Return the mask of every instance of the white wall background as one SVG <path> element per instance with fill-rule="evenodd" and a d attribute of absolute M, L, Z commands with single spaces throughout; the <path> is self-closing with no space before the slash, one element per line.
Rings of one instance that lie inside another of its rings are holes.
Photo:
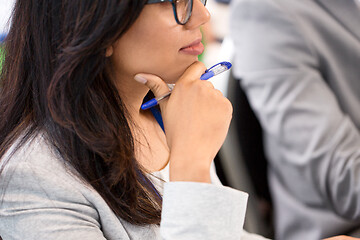
<path fill-rule="evenodd" d="M 0 0 L 0 34 L 2 33 L 6 33 L 8 29 L 8 21 L 10 17 L 13 5 L 15 2 L 15 0 Z"/>

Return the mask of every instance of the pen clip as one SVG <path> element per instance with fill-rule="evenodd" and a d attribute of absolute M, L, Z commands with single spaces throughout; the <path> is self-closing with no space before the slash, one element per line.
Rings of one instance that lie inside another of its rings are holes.
<path fill-rule="evenodd" d="M 228 69 L 230 69 L 232 65 L 230 62 L 223 61 L 223 62 L 218 63 L 214 65 L 205 71 L 205 73 L 206 73 L 212 70 L 220 65 L 221 66 L 223 66 L 227 68 Z"/>
<path fill-rule="evenodd" d="M 224 61 L 216 64 L 210 68 L 206 70 L 204 74 L 201 75 L 200 80 L 207 80 L 214 76 L 215 76 L 231 68 L 232 64 L 229 62 Z M 141 109 L 144 110 L 151 108 L 157 105 L 162 100 L 168 97 L 171 93 L 174 86 L 173 83 L 172 85 L 168 85 L 169 87 L 169 92 L 163 95 L 156 98 L 154 98 L 148 101 L 141 105 Z"/>

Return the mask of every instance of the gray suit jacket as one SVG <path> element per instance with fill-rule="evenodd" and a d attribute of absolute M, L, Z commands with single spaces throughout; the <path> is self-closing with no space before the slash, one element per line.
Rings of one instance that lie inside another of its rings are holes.
<path fill-rule="evenodd" d="M 289 240 L 317 239 L 350 231 L 360 226 L 360 41 L 360 10 L 354 0 L 234 0 L 232 7 L 231 29 L 236 51 L 234 62 L 234 73 L 237 78 L 241 78 L 241 85 L 244 89 L 264 131 L 265 150 L 269 161 L 269 180 L 275 208 L 276 239 Z"/>
<path fill-rule="evenodd" d="M 5 156 L 1 161 L 2 164 L 8 161 L 3 171 L 0 175 L 0 236 L 5 240 L 53 240 L 58 239 L 65 240 L 149 240 L 167 239 L 172 240 L 196 240 L 200 239 L 215 240 L 223 239 L 248 240 L 263 239 L 260 237 L 243 233 L 242 229 L 246 208 L 247 194 L 230 188 L 212 184 L 185 182 L 167 182 L 164 187 L 161 227 L 153 225 L 141 226 L 133 225 L 116 216 L 100 195 L 88 184 L 82 180 L 74 170 L 65 164 L 46 142 L 40 134 L 33 141 L 29 142 L 9 158 Z M 216 174 L 212 176 L 212 180 L 216 182 Z"/>

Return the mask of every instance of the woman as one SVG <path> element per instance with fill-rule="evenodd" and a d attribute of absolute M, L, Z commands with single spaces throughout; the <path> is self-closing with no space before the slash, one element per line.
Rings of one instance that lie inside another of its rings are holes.
<path fill-rule="evenodd" d="M 89 1 L 71 0 L 18 0 L 15 5 L 11 29 L 6 41 L 6 58 L 1 74 L 0 121 L 0 190 L 0 235 L 4 240 L 15 239 L 232 239 L 257 239 L 261 237 L 242 233 L 247 194 L 221 186 L 211 166 L 211 162 L 224 140 L 231 117 L 231 104 L 208 82 L 199 80 L 200 75 L 205 71 L 205 67 L 197 61 L 197 55 L 202 52 L 200 26 L 209 20 L 209 14 L 204 6 L 206 1 L 195 0 L 157 3 L 161 1 L 125 0 Z M 157 109 L 142 112 L 139 107 L 150 88 L 156 97 L 169 91 L 167 83 L 177 83 L 170 98 L 160 104 L 162 120 Z M 164 184 L 159 178 L 170 182 Z M 165 134 L 161 127 L 164 123 Z"/>
<path fill-rule="evenodd" d="M 0 234 L 4 240 L 15 239 L 240 239 L 247 198 L 246 193 L 206 183 L 219 183 L 211 167 L 211 163 L 223 142 L 228 129 L 232 111 L 231 104 L 209 82 L 198 80 L 206 68 L 196 58 L 202 51 L 200 27 L 209 20 L 209 14 L 205 7 L 205 0 L 166 1 L 126 0 L 81 1 L 77 0 L 17 0 L 15 6 L 11 28 L 6 41 L 6 57 L 1 76 L 0 125 L 0 153 L 1 163 L 0 186 L 1 192 L 0 219 Z M 157 110 L 143 111 L 139 108 L 150 89 L 156 97 L 169 91 L 167 83 L 177 83 L 169 99 L 160 104 L 165 136 Z M 164 184 L 156 176 L 171 181 Z"/>

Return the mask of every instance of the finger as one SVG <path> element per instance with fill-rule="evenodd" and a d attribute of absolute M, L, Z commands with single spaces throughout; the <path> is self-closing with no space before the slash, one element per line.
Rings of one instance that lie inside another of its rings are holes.
<path fill-rule="evenodd" d="M 212 89 L 215 89 L 214 85 L 209 81 L 202 81 L 202 85 L 203 84 L 208 87 Z"/>
<path fill-rule="evenodd" d="M 155 75 L 151 74 L 144 74 L 143 73 L 135 75 L 134 79 L 140 83 L 144 84 L 145 85 L 152 91 L 156 98 L 157 97 L 162 96 L 162 95 L 167 93 L 170 91 L 168 85 L 159 77 Z"/>
<path fill-rule="evenodd" d="M 196 61 L 187 68 L 177 83 L 179 83 L 185 81 L 192 81 L 200 79 L 201 75 L 205 73 L 206 69 L 205 65 L 201 62 L 200 61 Z"/>

